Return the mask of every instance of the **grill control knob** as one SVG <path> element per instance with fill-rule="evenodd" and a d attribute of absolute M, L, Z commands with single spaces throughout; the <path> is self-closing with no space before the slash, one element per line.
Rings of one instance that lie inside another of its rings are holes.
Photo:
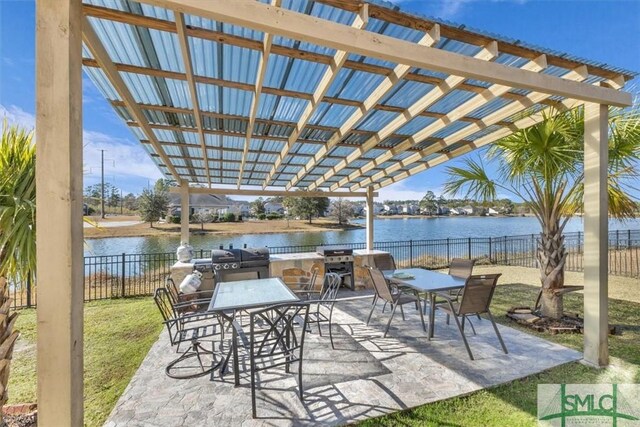
<path fill-rule="evenodd" d="M 217 264 L 214 266 L 215 270 L 219 270 L 221 269 L 221 265 L 219 264 Z"/>
<path fill-rule="evenodd" d="M 238 264 L 237 263 L 233 263 L 231 266 L 232 269 L 236 269 L 238 268 Z"/>
<path fill-rule="evenodd" d="M 229 264 L 224 264 L 223 267 L 225 270 L 229 269 L 230 265 L 229 267 Z"/>

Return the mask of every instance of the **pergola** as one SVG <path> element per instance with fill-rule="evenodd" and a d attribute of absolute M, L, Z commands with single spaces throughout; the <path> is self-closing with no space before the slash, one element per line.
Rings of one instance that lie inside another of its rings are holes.
<path fill-rule="evenodd" d="M 244 195 L 281 195 L 301 188 L 300 196 L 367 197 L 367 248 L 373 248 L 373 200 L 375 191 L 478 148 L 543 120 L 547 115 L 585 105 L 585 330 L 584 361 L 597 367 L 608 364 L 607 279 L 607 106 L 629 106 L 632 96 L 620 90 L 633 73 L 447 23 L 403 13 L 393 5 L 377 0 L 152 0 L 112 2 L 104 0 L 37 2 L 37 63 L 38 317 L 38 381 L 39 421 L 45 425 L 80 425 L 82 421 L 82 337 L 83 265 L 82 232 L 82 66 L 149 153 L 165 176 L 179 181 L 184 213 L 190 192 Z M 188 217 L 183 214 L 182 239 L 188 240 Z"/>

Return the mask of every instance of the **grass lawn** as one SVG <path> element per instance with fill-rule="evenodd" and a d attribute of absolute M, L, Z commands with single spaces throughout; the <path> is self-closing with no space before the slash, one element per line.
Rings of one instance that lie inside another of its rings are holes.
<path fill-rule="evenodd" d="M 571 363 L 525 379 L 475 393 L 469 396 L 442 401 L 360 423 L 365 426 L 536 426 L 537 383 L 634 383 L 640 381 L 640 303 L 610 298 L 610 322 L 620 327 L 623 334 L 609 338 L 613 365 L 603 370 L 592 369 L 577 363 Z M 135 371 L 160 332 L 161 327 L 159 315 L 151 298 L 96 301 L 85 305 L 85 423 L 90 426 L 102 425 Z M 35 310 L 23 310 L 18 321 L 18 327 L 22 333 L 13 362 L 9 390 L 11 403 L 35 401 L 36 380 L 35 369 Z M 533 302 L 539 288 L 528 284 L 518 283 L 514 275 L 505 274 L 505 284 L 500 285 L 494 298 L 493 311 L 500 323 L 516 327 L 503 315 L 510 306 Z M 546 335 L 543 337 L 581 351 L 583 342 L 582 335 Z M 570 294 L 565 299 L 566 311 L 582 312 L 582 294 Z M 624 279 L 631 286 L 638 286 L 638 279 Z M 535 275 L 537 270 L 527 269 L 526 276 Z M 490 267 L 507 272 L 508 267 Z"/>
<path fill-rule="evenodd" d="M 89 426 L 98 426 L 102 425 L 150 348 L 157 338 L 162 326 L 158 310 L 152 298 L 135 298 L 137 299 L 107 300 L 85 304 L 85 359 L 84 380 L 85 424 Z M 35 370 L 36 316 L 35 310 L 21 310 L 16 326 L 21 332 L 12 364 L 9 388 L 9 403 L 30 402 L 36 401 L 36 374 Z"/>

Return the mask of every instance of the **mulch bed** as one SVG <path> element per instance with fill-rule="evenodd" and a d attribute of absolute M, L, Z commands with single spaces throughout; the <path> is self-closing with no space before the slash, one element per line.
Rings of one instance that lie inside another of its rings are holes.
<path fill-rule="evenodd" d="M 37 426 L 37 404 L 17 404 L 15 405 L 6 405 L 2 408 L 4 421 L 5 421 L 8 427 L 32 427 Z"/>
<path fill-rule="evenodd" d="M 510 319 L 520 324 L 528 327 L 539 332 L 546 332 L 553 335 L 561 333 L 583 333 L 584 329 L 584 319 L 577 314 L 567 314 L 560 319 L 555 319 L 544 317 L 529 307 L 512 307 L 507 312 L 506 316 Z M 615 326 L 609 326 L 609 333 L 615 336 L 618 332 Z"/>

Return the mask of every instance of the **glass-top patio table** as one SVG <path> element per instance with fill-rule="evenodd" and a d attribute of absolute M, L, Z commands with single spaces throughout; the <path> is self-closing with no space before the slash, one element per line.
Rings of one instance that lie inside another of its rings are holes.
<path fill-rule="evenodd" d="M 423 292 L 428 294 L 430 302 L 429 324 L 428 339 L 434 337 L 435 305 L 435 292 L 441 292 L 462 289 L 467 281 L 463 278 L 443 273 L 417 268 L 411 268 L 405 269 L 387 270 L 383 271 L 384 276 L 395 283 L 407 286 L 419 292 Z"/>
<path fill-rule="evenodd" d="M 208 308 L 208 312 L 216 312 L 224 319 L 233 324 L 235 315 L 238 311 L 265 307 L 271 305 L 299 301 L 298 296 L 290 290 L 286 284 L 279 278 L 268 278 L 266 279 L 255 279 L 225 282 L 221 282 L 217 284 Z M 220 376 L 224 376 L 233 348 L 236 343 L 232 341 L 232 345 L 223 361 L 220 364 Z"/>

